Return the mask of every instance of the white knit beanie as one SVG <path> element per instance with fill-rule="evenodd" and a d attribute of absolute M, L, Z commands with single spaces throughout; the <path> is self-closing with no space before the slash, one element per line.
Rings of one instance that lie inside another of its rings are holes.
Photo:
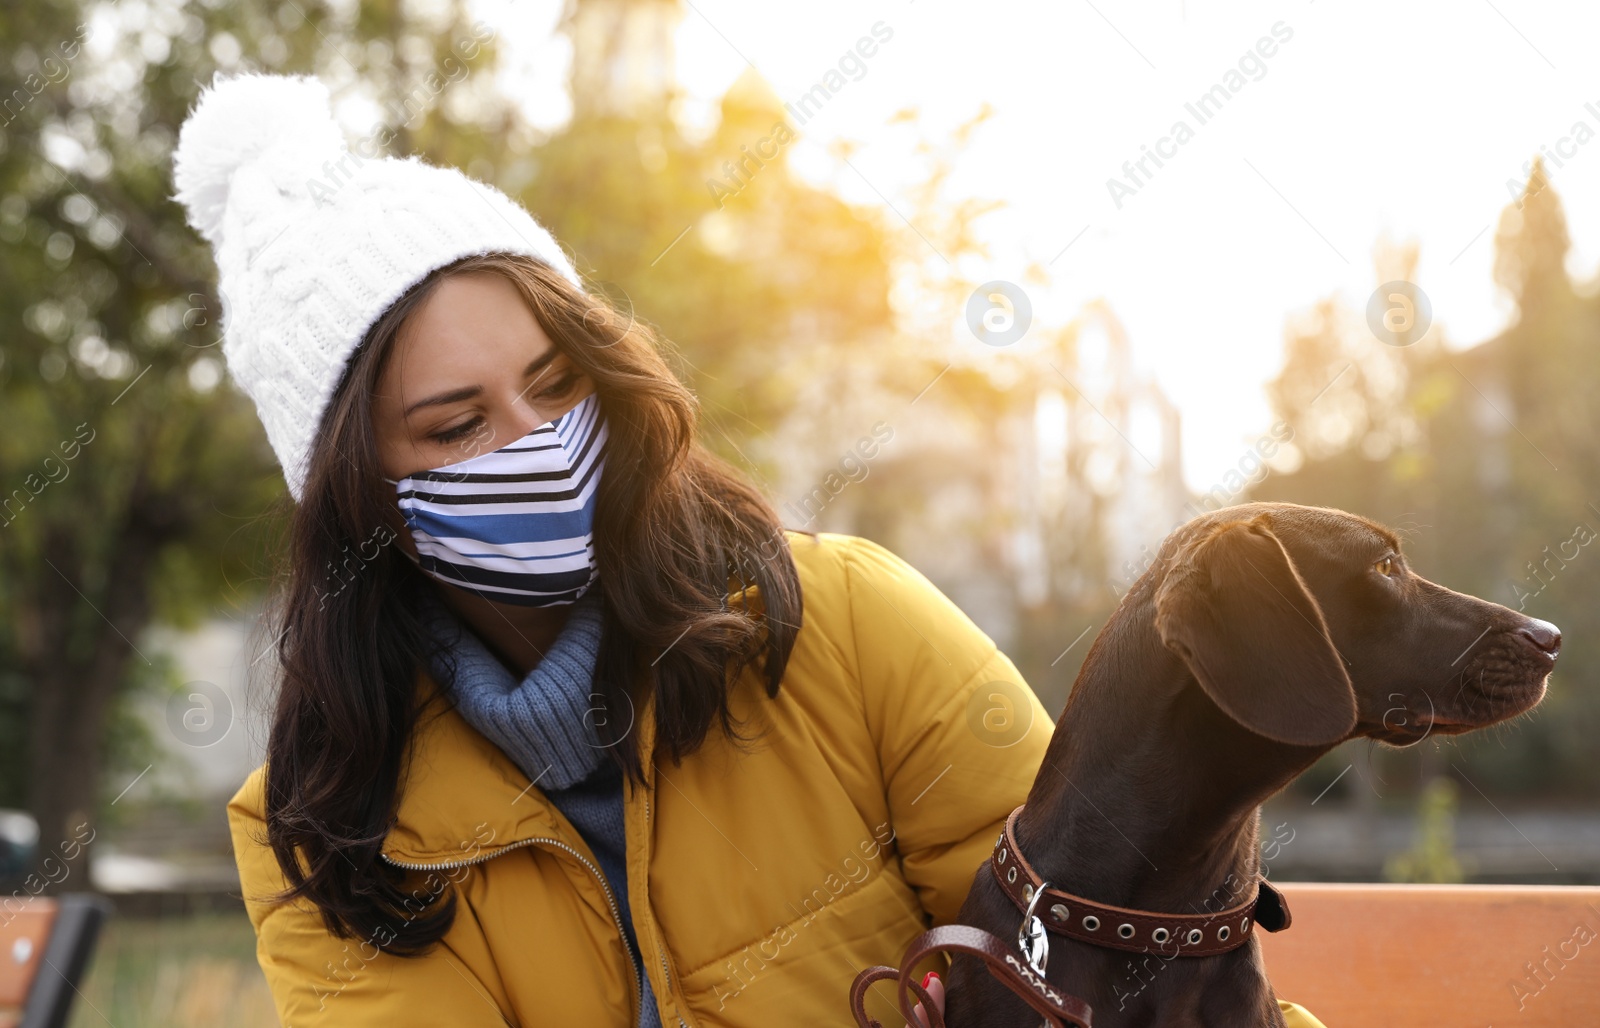
<path fill-rule="evenodd" d="M 254 403 L 295 500 L 301 501 L 314 434 L 348 360 L 371 326 L 390 305 L 431 271 L 472 253 L 507 252 L 540 258 L 581 288 L 579 277 L 555 240 L 525 209 L 498 190 L 450 168 L 428 165 L 418 157 L 384 158 L 368 147 L 349 150 L 331 110 L 327 86 L 311 77 L 246 73 L 212 80 L 181 127 L 174 155 L 173 183 L 189 223 L 212 245 L 223 303 L 223 352 L 230 374 Z"/>

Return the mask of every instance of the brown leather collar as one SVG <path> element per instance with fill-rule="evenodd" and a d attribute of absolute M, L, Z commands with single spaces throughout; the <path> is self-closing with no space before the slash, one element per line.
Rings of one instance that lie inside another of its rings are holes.
<path fill-rule="evenodd" d="M 1047 886 L 1037 903 L 1033 893 L 1046 884 L 1027 862 L 1016 842 L 1014 825 L 1024 806 L 1018 806 L 1009 816 L 989 860 L 990 867 L 1003 892 L 1026 914 L 1030 906 L 1047 930 L 1089 944 L 1119 950 L 1160 953 L 1167 956 L 1198 957 L 1223 954 L 1249 942 L 1257 925 L 1272 933 L 1283 930 L 1292 923 L 1284 896 L 1258 875 L 1256 895 L 1244 903 L 1213 913 L 1179 914 L 1142 911 L 1094 902 Z"/>

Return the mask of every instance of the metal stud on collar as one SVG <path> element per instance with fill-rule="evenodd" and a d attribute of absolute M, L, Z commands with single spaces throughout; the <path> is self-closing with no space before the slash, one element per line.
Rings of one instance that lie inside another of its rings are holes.
<path fill-rule="evenodd" d="M 1098 930 L 1100 923 L 1098 918 L 1093 915 L 1086 915 L 1081 922 L 1085 930 L 1092 932 Z"/>
<path fill-rule="evenodd" d="M 1124 923 L 1118 926 L 1117 931 L 1118 936 L 1123 939 L 1131 939 L 1135 933 L 1134 925 Z"/>
<path fill-rule="evenodd" d="M 1170 933 L 1166 927 L 1158 927 L 1152 931 L 1152 940 L 1158 944 L 1164 944 L 1170 939 Z"/>
<path fill-rule="evenodd" d="M 1191 945 L 1199 944 L 1203 938 L 1203 933 L 1201 929 L 1195 928 L 1189 931 L 1186 936 L 1186 942 Z"/>

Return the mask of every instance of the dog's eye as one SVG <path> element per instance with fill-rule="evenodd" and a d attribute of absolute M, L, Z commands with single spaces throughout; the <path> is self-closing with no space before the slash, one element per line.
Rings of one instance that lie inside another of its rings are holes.
<path fill-rule="evenodd" d="M 1386 577 L 1391 576 L 1394 572 L 1396 563 L 1394 557 L 1384 557 L 1373 565 L 1374 569 L 1380 574 Z"/>

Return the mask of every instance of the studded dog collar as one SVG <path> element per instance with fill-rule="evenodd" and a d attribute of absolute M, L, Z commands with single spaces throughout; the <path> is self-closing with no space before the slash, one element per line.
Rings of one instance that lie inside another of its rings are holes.
<path fill-rule="evenodd" d="M 1022 855 L 1015 836 L 1015 823 L 1024 806 L 1018 806 L 1008 817 L 990 859 L 990 867 L 1000 887 L 1024 914 L 1025 926 L 1029 915 L 1036 916 L 1048 931 L 1099 947 L 1136 952 L 1156 952 L 1167 956 L 1200 957 L 1221 954 L 1247 944 L 1258 924 L 1270 933 L 1284 930 L 1292 921 L 1285 898 L 1263 878 L 1258 878 L 1256 895 L 1244 903 L 1217 912 L 1190 914 L 1150 912 L 1099 903 L 1048 886 Z"/>

